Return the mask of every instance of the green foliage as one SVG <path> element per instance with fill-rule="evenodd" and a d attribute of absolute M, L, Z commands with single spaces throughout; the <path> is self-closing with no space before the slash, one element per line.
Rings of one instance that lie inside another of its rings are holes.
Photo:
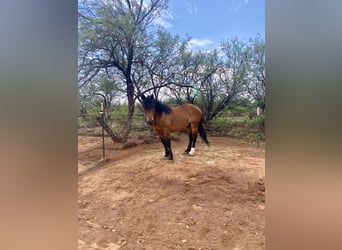
<path fill-rule="evenodd" d="M 96 120 L 96 115 L 97 117 L 100 113 L 100 109 L 102 109 L 98 106 L 92 106 L 87 108 L 87 114 L 82 116 L 78 117 L 78 126 L 81 127 L 94 127 L 98 126 L 98 124 Z"/>
<path fill-rule="evenodd" d="M 223 136 L 227 136 L 237 138 L 244 139 L 252 141 L 259 137 L 259 139 L 264 140 L 265 138 L 264 133 L 264 129 L 262 123 L 265 119 L 264 114 L 259 117 L 254 116 L 250 118 L 249 115 L 251 111 L 252 111 L 250 107 L 242 106 L 237 106 L 233 109 L 226 109 L 212 120 L 210 122 L 210 126 L 213 130 L 215 134 Z"/>

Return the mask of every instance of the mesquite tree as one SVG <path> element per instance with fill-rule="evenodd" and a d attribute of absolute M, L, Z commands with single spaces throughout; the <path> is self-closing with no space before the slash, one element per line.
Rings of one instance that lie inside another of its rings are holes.
<path fill-rule="evenodd" d="M 150 44 L 152 29 L 148 29 L 156 18 L 167 8 L 167 0 L 113 0 L 109 1 L 97 0 L 92 0 L 79 3 L 79 67 L 78 73 L 79 77 L 79 88 L 90 82 L 93 78 L 99 74 L 106 74 L 115 79 L 124 83 L 127 96 L 128 110 L 127 123 L 125 127 L 124 141 L 126 141 L 131 130 L 134 108 L 135 85 L 132 73 L 136 64 L 141 64 L 142 56 Z"/>
<path fill-rule="evenodd" d="M 250 46 L 248 52 L 248 78 L 245 83 L 245 87 L 247 92 L 251 97 L 251 98 L 256 104 L 258 106 L 264 111 L 265 109 L 265 68 L 265 46 L 264 42 L 259 35 L 255 38 L 250 40 Z"/>

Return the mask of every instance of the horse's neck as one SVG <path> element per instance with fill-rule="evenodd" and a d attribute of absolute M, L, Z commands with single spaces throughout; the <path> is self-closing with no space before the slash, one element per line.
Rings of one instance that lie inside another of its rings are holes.
<path fill-rule="evenodd" d="M 155 125 L 160 126 L 161 124 L 161 118 L 164 112 L 160 113 L 162 114 L 160 116 L 159 113 L 155 111 L 154 114 L 154 119 Z"/>
<path fill-rule="evenodd" d="M 169 114 L 164 111 L 163 110 L 159 116 L 159 114 L 156 110 L 154 113 L 154 119 L 155 125 L 159 127 L 161 126 L 161 127 L 165 125 L 165 121 L 169 119 Z M 171 110 L 172 112 L 172 107 Z"/>

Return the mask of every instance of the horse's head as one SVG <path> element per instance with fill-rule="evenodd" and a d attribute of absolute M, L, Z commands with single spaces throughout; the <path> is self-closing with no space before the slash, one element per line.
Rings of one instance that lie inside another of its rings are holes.
<path fill-rule="evenodd" d="M 154 121 L 155 104 L 155 100 L 153 94 L 152 95 L 145 97 L 144 95 L 140 96 L 142 97 L 143 105 L 145 116 L 147 120 L 148 124 L 152 125 Z"/>

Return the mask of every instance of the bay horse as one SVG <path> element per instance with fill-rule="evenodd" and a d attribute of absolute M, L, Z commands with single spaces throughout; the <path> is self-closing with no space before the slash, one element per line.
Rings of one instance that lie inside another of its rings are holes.
<path fill-rule="evenodd" d="M 141 97 L 143 102 L 143 107 L 145 116 L 149 125 L 153 126 L 153 128 L 158 134 L 165 149 L 165 155 L 169 160 L 173 160 L 173 155 L 171 147 L 170 133 L 180 131 L 187 130 L 189 138 L 189 142 L 185 152 L 190 155 L 194 155 L 195 151 L 195 146 L 198 132 L 205 143 L 209 146 L 206 133 L 203 126 L 202 111 L 196 106 L 192 104 L 186 104 L 175 107 L 170 107 L 160 102 L 152 95 L 145 97 L 142 93 Z"/>

